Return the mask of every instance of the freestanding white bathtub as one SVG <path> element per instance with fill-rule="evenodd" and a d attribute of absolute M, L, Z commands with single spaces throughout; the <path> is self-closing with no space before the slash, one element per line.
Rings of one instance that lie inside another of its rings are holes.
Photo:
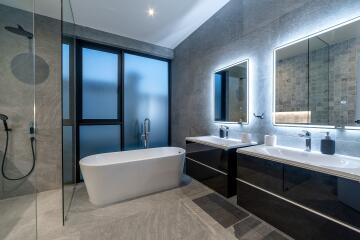
<path fill-rule="evenodd" d="M 183 170 L 185 155 L 185 150 L 181 148 L 171 147 L 163 147 L 159 148 L 155 148 L 118 152 L 99 154 L 86 157 L 80 160 L 80 167 L 89 196 L 90 202 L 96 205 L 105 205 L 168 189 L 179 186 Z"/>

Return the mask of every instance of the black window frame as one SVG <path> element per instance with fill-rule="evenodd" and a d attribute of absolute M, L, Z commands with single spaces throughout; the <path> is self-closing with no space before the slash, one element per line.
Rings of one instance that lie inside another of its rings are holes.
<path fill-rule="evenodd" d="M 74 92 L 76 96 L 75 98 L 76 110 L 76 150 L 76 183 L 83 182 L 80 178 L 80 168 L 79 164 L 80 158 L 80 126 L 89 125 L 95 126 L 98 125 L 120 125 L 120 151 L 124 151 L 124 110 L 125 106 L 124 91 L 124 54 L 130 54 L 158 60 L 166 62 L 168 65 L 168 146 L 171 146 L 171 104 L 172 94 L 171 90 L 172 86 L 171 75 L 172 77 L 171 64 L 171 60 L 169 59 L 138 52 L 135 51 L 107 45 L 93 42 L 81 39 L 75 39 L 75 56 L 76 60 L 74 65 L 76 70 L 75 75 L 76 88 Z M 118 119 L 82 119 L 82 48 L 87 48 L 102 51 L 118 54 Z"/>
<path fill-rule="evenodd" d="M 122 52 L 120 49 L 108 46 L 105 46 L 100 44 L 79 39 L 76 39 L 76 67 L 77 65 L 76 78 L 77 85 L 76 92 L 76 104 L 77 108 L 76 113 L 77 117 L 76 126 L 76 149 L 77 147 L 76 156 L 76 172 L 76 183 L 81 182 L 79 160 L 80 162 L 80 126 L 90 126 L 109 125 L 120 126 L 120 145 L 119 147 L 122 152 L 123 148 L 123 106 L 123 93 L 122 95 L 123 87 L 122 69 L 123 61 Z M 83 116 L 83 62 L 82 49 L 84 48 L 90 49 L 116 54 L 118 57 L 118 76 L 117 105 L 117 119 L 84 119 Z"/>
<path fill-rule="evenodd" d="M 78 108 L 77 111 L 79 123 L 82 125 L 118 125 L 123 124 L 123 117 L 121 104 L 122 102 L 122 75 L 121 71 L 122 65 L 122 51 L 116 48 L 102 45 L 95 43 L 90 42 L 81 40 L 77 40 L 77 58 L 78 64 L 77 75 L 77 97 L 78 95 L 77 104 Z M 82 79 L 83 73 L 82 65 L 83 61 L 82 56 L 82 49 L 85 48 L 115 54 L 118 56 L 118 88 L 117 92 L 118 98 L 117 103 L 117 119 L 84 119 L 83 116 L 83 83 Z"/>

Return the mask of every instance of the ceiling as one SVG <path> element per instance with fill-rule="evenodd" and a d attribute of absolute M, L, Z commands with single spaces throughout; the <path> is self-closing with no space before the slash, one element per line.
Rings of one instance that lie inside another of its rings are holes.
<path fill-rule="evenodd" d="M 85 4 L 83 0 L 71 0 L 71 5 L 73 10 L 75 23 L 81 25 L 147 42 L 158 45 L 170 48 L 174 48 L 228 2 L 230 0 L 147 0 L 107 0 L 103 1 L 95 0 L 87 0 Z M 148 16 L 147 11 L 151 6 L 155 11 L 155 17 Z"/>
<path fill-rule="evenodd" d="M 64 0 L 64 19 L 77 24 L 131 38 L 165 47 L 173 49 L 220 9 L 231 0 L 100 0 Z M 52 17 L 60 18 L 58 13 L 59 0 L 35 0 L 35 8 L 37 13 Z M 0 3 L 27 10 L 32 10 L 32 0 L 12 1 L 14 0 L 0 0 Z M 149 8 L 155 9 L 155 15 L 152 17 L 147 14 Z"/>

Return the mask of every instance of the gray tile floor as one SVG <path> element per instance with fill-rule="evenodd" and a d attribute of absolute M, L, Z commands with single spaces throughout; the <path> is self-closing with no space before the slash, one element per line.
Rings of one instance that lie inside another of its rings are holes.
<path fill-rule="evenodd" d="M 267 239 L 290 239 L 283 234 L 264 222 L 242 209 L 233 204 L 234 199 L 226 200 L 197 181 L 193 180 L 180 187 L 166 191 L 103 207 L 96 207 L 89 202 L 85 186 L 81 183 L 77 186 L 65 226 L 63 227 L 58 224 L 51 224 L 54 220 L 51 213 L 52 203 L 57 204 L 57 195 L 52 191 L 41 193 L 39 202 L 46 202 L 49 210 L 42 213 L 42 220 L 41 224 L 43 229 L 39 234 L 38 239 L 43 240 L 135 240 L 190 240 L 249 239 L 254 240 Z M 19 238 L 13 237 L 4 239 L 27 239 L 18 231 Z"/>
<path fill-rule="evenodd" d="M 8 240 L 27 239 L 35 239 L 36 235 L 36 213 L 35 194 L 30 194 L 21 196 L 0 200 L 0 239 Z"/>

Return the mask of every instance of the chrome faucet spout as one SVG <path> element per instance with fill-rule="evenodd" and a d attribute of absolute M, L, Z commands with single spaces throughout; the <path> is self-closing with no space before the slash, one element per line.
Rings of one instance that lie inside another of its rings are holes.
<path fill-rule="evenodd" d="M 144 148 L 148 148 L 149 146 L 149 140 L 150 128 L 151 122 L 149 118 L 145 118 L 143 124 L 143 132 L 142 136 L 144 141 Z"/>
<path fill-rule="evenodd" d="M 229 136 L 229 127 L 227 126 L 225 126 L 225 138 L 228 138 Z"/>
<path fill-rule="evenodd" d="M 300 137 L 304 137 L 305 139 L 305 147 L 306 145 L 305 151 L 310 152 L 311 152 L 311 144 L 312 146 L 311 139 L 311 132 L 307 131 L 308 130 L 303 130 L 302 133 L 299 134 Z"/>

